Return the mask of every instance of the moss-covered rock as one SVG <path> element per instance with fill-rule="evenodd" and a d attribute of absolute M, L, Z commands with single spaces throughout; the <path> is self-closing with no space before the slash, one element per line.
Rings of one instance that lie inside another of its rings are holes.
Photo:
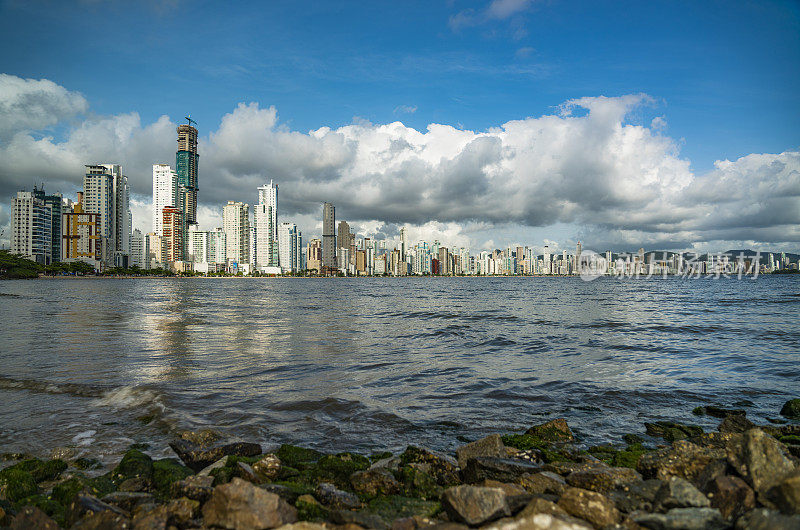
<path fill-rule="evenodd" d="M 80 457 L 72 461 L 72 465 L 76 468 L 80 470 L 93 470 L 102 468 L 102 463 L 98 459 L 94 458 Z"/>
<path fill-rule="evenodd" d="M 426 517 L 433 517 L 441 511 L 441 506 L 438 500 L 425 500 L 402 496 L 394 495 L 392 496 L 384 496 L 378 497 L 370 501 L 365 511 L 380 516 L 386 521 L 390 521 L 400 518 L 417 516 Z"/>
<path fill-rule="evenodd" d="M 38 494 L 24 498 L 14 504 L 18 512 L 25 506 L 34 506 L 56 521 L 61 526 L 66 526 L 65 515 L 66 507 L 46 495 Z"/>
<path fill-rule="evenodd" d="M 139 478 L 145 480 L 152 480 L 154 468 L 152 459 L 149 456 L 137 449 L 129 449 L 125 454 L 120 462 L 112 472 L 112 480 L 117 484 L 132 478 Z"/>
<path fill-rule="evenodd" d="M 640 457 L 649 451 L 640 443 L 635 443 L 629 445 L 625 450 L 619 451 L 615 454 L 610 464 L 614 467 L 624 467 L 634 469 L 636 470 Z"/>
<path fill-rule="evenodd" d="M 56 480 L 68 466 L 66 462 L 60 459 L 46 460 L 41 460 L 37 458 L 30 458 L 21 461 L 5 469 L 16 469 L 24 471 L 30 474 L 37 483 L 48 481 Z"/>
<path fill-rule="evenodd" d="M 0 499 L 4 499 L 12 502 L 16 502 L 24 498 L 34 495 L 39 491 L 36 482 L 31 473 L 19 468 L 7 468 L 0 471 Z"/>
<path fill-rule="evenodd" d="M 326 455 L 319 459 L 312 471 L 313 475 L 317 482 L 331 482 L 339 488 L 350 489 L 350 476 L 355 472 L 367 469 L 370 465 L 369 461 L 366 457 L 352 453 L 341 453 L 334 455 Z"/>
<path fill-rule="evenodd" d="M 314 522 L 323 521 L 327 519 L 329 515 L 329 511 L 323 506 L 310 494 L 302 494 L 295 500 L 295 507 L 297 510 L 297 516 L 299 521 L 310 521 Z"/>
<path fill-rule="evenodd" d="M 400 467 L 395 473 L 395 477 L 401 484 L 401 488 L 405 496 L 429 500 L 439 499 L 444 489 L 437 482 L 436 478 L 431 475 L 420 468 L 419 464 L 410 464 Z"/>
<path fill-rule="evenodd" d="M 538 438 L 546 442 L 573 442 L 574 436 L 565 419 L 559 418 L 547 422 L 543 424 L 533 426 L 527 430 L 525 434 Z"/>
<path fill-rule="evenodd" d="M 591 455 L 608 464 L 611 464 L 619 450 L 610 445 L 602 445 L 600 446 L 594 446 L 590 447 L 587 451 Z"/>
<path fill-rule="evenodd" d="M 647 434 L 653 436 L 660 437 L 670 442 L 686 439 L 702 435 L 704 431 L 700 426 L 688 425 L 667 421 L 658 421 L 653 423 L 645 423 Z"/>
<path fill-rule="evenodd" d="M 793 399 L 786 402 L 783 406 L 780 412 L 781 415 L 788 418 L 800 420 L 800 399 Z"/>
<path fill-rule="evenodd" d="M 193 474 L 192 470 L 185 466 L 175 459 L 161 459 L 153 462 L 153 469 L 152 480 L 153 486 L 157 493 L 164 497 L 168 496 L 172 484 Z"/>
<path fill-rule="evenodd" d="M 288 444 L 283 444 L 275 453 L 279 458 L 283 465 L 299 469 L 304 464 L 316 462 L 325 455 L 318 451 L 312 449 L 300 447 Z"/>
<path fill-rule="evenodd" d="M 106 475 L 94 478 L 88 478 L 81 474 L 77 474 L 54 486 L 50 495 L 53 500 L 64 506 L 68 506 L 77 494 L 83 492 L 99 498 L 111 493 L 116 489 L 110 478 Z"/>
<path fill-rule="evenodd" d="M 644 438 L 638 434 L 629 433 L 622 436 L 625 443 L 631 445 L 636 444 L 640 444 L 644 443 Z"/>
<path fill-rule="evenodd" d="M 540 459 L 546 463 L 557 462 L 568 462 L 573 461 L 576 453 L 568 444 L 560 443 L 555 443 L 548 439 L 543 438 L 537 435 L 525 434 L 509 434 L 501 437 L 504 445 L 508 447 L 512 447 L 524 451 L 536 451 Z"/>

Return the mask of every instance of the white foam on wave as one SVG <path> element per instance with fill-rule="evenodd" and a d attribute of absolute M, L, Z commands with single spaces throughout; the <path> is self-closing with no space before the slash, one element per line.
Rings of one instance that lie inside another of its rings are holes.
<path fill-rule="evenodd" d="M 150 390 L 132 386 L 124 386 L 106 392 L 92 403 L 96 406 L 110 407 L 118 409 L 139 408 L 153 406 L 163 409 L 163 405 L 158 394 Z"/>
<path fill-rule="evenodd" d="M 72 441 L 79 446 L 84 446 L 91 445 L 94 441 L 94 437 L 96 434 L 96 430 L 88 430 L 79 433 L 73 437 Z"/>

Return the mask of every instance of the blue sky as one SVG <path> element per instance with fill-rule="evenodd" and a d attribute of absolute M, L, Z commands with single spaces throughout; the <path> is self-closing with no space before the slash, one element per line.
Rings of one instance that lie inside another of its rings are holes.
<path fill-rule="evenodd" d="M 84 122 L 136 112 L 144 128 L 166 113 L 174 123 L 190 112 L 204 135 L 218 130 L 221 120 L 242 102 L 277 108 L 277 129 L 302 133 L 322 127 L 336 128 L 355 123 L 387 124 L 396 120 L 424 132 L 431 122 L 479 132 L 516 120 L 559 113 L 559 105 L 575 98 L 648 94 L 648 100 L 629 109 L 620 121 L 650 128 L 671 139 L 677 158 L 688 162 L 695 176 L 713 171 L 715 160 L 734 160 L 750 154 L 796 151 L 800 143 L 800 2 L 584 2 L 503 0 L 471 2 L 321 2 L 99 1 L 72 2 L 7 0 L 0 5 L 0 72 L 23 79 L 46 79 L 86 98 L 88 109 L 31 132 L 33 138 L 52 134 L 59 143 Z M 216 204 L 224 198 L 206 196 L 206 201 Z M 581 222 L 564 217 L 569 227 Z M 590 110 L 575 108 L 575 117 Z M 145 194 L 144 184 L 133 191 Z"/>

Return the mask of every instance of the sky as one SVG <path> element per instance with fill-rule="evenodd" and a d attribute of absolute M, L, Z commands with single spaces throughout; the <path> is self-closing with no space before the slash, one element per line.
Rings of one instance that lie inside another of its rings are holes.
<path fill-rule="evenodd" d="M 176 127 L 189 114 L 200 130 L 199 217 L 203 229 L 221 225 L 221 206 L 230 199 L 254 204 L 257 186 L 272 179 L 279 185 L 279 220 L 297 222 L 306 240 L 321 233 L 321 202 L 330 201 L 359 234 L 392 239 L 404 225 L 412 237 L 480 250 L 519 244 L 571 249 L 578 240 L 592 250 L 721 250 L 745 248 L 796 251 L 800 248 L 800 1 L 722 2 L 637 2 L 504 0 L 421 2 L 281 2 L 0 0 L 0 229 L 7 244 L 13 195 L 38 183 L 72 198 L 82 184 L 84 163 L 121 163 L 131 185 L 134 227 L 151 230 L 152 163 L 175 163 Z"/>

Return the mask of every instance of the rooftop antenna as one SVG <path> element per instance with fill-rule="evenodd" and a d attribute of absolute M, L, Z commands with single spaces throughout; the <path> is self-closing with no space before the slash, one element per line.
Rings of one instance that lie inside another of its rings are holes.
<path fill-rule="evenodd" d="M 185 117 L 185 118 L 190 126 L 193 122 L 195 126 L 196 124 L 197 126 L 197 122 L 191 119 L 190 115 L 186 116 Z"/>

